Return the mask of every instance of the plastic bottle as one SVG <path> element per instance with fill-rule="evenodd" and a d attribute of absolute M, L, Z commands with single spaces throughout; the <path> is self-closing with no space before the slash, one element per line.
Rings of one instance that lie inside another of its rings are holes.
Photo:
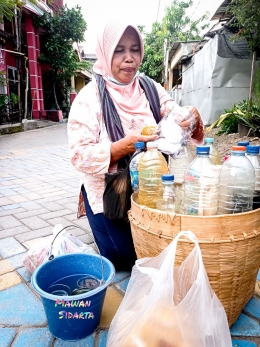
<path fill-rule="evenodd" d="M 175 210 L 175 203 L 174 182 L 174 175 L 170 174 L 165 174 L 161 176 L 162 185 L 160 189 L 159 189 L 156 206 L 156 209 L 170 212 L 174 212 Z"/>
<path fill-rule="evenodd" d="M 155 140 L 154 142 L 147 142 L 146 146 L 147 150 L 141 158 L 138 165 L 139 179 L 139 189 L 138 194 L 139 204 L 144 205 L 151 208 L 156 208 L 156 202 L 159 190 L 161 186 L 161 175 L 168 173 L 168 168 L 167 163 L 164 157 L 158 150 L 158 144 Z"/>
<path fill-rule="evenodd" d="M 219 203 L 218 214 L 231 214 L 245 212 L 252 210 L 253 198 L 255 183 L 255 170 L 250 160 L 245 156 L 246 148 L 245 146 L 233 146 L 230 158 L 223 163 L 220 174 Z"/>
<path fill-rule="evenodd" d="M 182 214 L 183 214 L 184 200 L 184 180 L 181 182 L 174 182 L 175 194 L 175 213 Z"/>
<path fill-rule="evenodd" d="M 220 155 L 217 149 L 214 145 L 214 138 L 204 138 L 204 142 L 205 146 L 209 146 L 210 148 L 210 152 L 209 157 L 212 162 L 216 165 L 220 165 Z"/>
<path fill-rule="evenodd" d="M 209 158 L 210 146 L 196 146 L 196 153 L 197 156 L 188 167 L 185 173 L 184 182 L 184 203 L 183 214 L 205 216 L 214 215 L 217 213 L 218 201 L 218 188 L 219 170 L 220 166 L 215 165 Z"/>
<path fill-rule="evenodd" d="M 133 192 L 137 192 L 139 187 L 138 168 L 138 164 L 140 160 L 144 153 L 145 145 L 145 143 L 143 142 L 136 142 L 134 145 L 136 150 L 134 154 L 133 153 L 133 157 L 130 162 L 129 166 L 131 181 Z"/>
<path fill-rule="evenodd" d="M 237 143 L 237 146 L 243 146 L 247 147 L 249 144 L 250 146 L 250 142 L 248 141 L 241 141 Z"/>
<path fill-rule="evenodd" d="M 174 175 L 175 183 L 179 183 L 183 182 L 184 178 L 184 175 L 188 165 L 191 163 L 194 158 L 192 154 L 188 149 L 187 146 L 183 146 L 182 150 L 181 151 L 177 157 L 173 159 L 170 155 L 169 158 L 169 169 L 170 173 Z"/>
<path fill-rule="evenodd" d="M 246 149 L 246 153 L 247 157 L 251 162 L 253 165 L 255 169 L 255 187 L 253 201 L 253 210 L 260 208 L 260 167 L 259 150 L 259 146 L 254 146 L 248 145 Z"/>

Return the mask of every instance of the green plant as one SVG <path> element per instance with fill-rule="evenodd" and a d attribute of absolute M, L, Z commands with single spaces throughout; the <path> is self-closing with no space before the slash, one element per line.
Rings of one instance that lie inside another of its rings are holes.
<path fill-rule="evenodd" d="M 191 7 L 193 2 L 190 0 L 172 0 L 171 4 L 165 8 L 164 16 L 161 22 L 157 22 L 153 23 L 151 33 L 145 33 L 144 30 L 144 26 L 139 26 L 143 35 L 145 34 L 144 43 L 144 58 L 140 67 L 140 71 L 151 77 L 160 83 L 162 82 L 164 67 L 164 46 L 167 45 L 167 49 L 171 48 L 174 42 L 182 41 L 197 40 L 201 38 L 200 33 L 205 27 L 205 21 L 207 18 L 207 14 L 202 15 L 200 18 L 194 21 L 187 14 L 187 10 Z"/>
<path fill-rule="evenodd" d="M 15 106 L 18 102 L 18 98 L 17 94 L 11 92 L 11 98 Z"/>
<path fill-rule="evenodd" d="M 57 101 L 59 99 L 57 94 L 59 86 L 69 82 L 71 77 L 75 74 L 77 70 L 89 68 L 90 64 L 87 61 L 79 62 L 79 58 L 73 46 L 73 42 L 78 43 L 84 41 L 84 35 L 87 28 L 87 24 L 84 19 L 83 15 L 79 6 L 69 9 L 66 5 L 58 9 L 54 15 L 47 13 L 35 20 L 37 26 L 40 26 L 44 31 L 42 39 L 42 53 L 39 57 L 38 61 L 47 67 L 44 73 L 48 75 L 53 93 L 53 97 L 56 109 L 61 109 L 59 104 L 62 100 Z M 59 94 L 63 94 L 61 90 Z"/>
<path fill-rule="evenodd" d="M 233 105 L 232 109 L 224 109 L 225 113 L 220 116 L 211 126 L 207 128 L 207 132 L 216 127 L 220 127 L 218 134 L 228 134 L 233 132 L 237 132 L 238 124 L 244 125 L 248 127 L 250 132 L 255 132 L 260 131 L 260 108 L 257 104 L 253 103 L 252 108 L 250 112 L 248 112 L 248 102 L 249 101 L 245 100 L 241 102 Z"/>

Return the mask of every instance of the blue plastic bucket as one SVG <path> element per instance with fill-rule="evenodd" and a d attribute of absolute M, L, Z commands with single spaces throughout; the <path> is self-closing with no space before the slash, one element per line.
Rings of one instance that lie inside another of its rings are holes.
<path fill-rule="evenodd" d="M 54 259 L 44 263 L 33 273 L 31 281 L 32 285 L 35 290 L 41 297 L 44 308 L 46 314 L 50 332 L 57 338 L 64 340 L 78 340 L 83 339 L 90 335 L 97 329 L 100 322 L 101 313 L 107 288 L 114 278 L 115 272 L 113 264 L 107 259 L 103 257 L 101 263 L 101 257 L 95 254 L 73 253 L 55 257 Z M 55 286 L 62 279 L 77 275 L 81 276 L 87 274 L 97 278 L 102 279 L 102 261 L 103 263 L 103 283 L 98 287 L 88 292 L 77 295 L 54 295 L 49 293 L 49 288 Z"/>

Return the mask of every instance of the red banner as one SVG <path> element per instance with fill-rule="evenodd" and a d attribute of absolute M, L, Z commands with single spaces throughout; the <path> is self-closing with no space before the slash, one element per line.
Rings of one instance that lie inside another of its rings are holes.
<path fill-rule="evenodd" d="M 6 56 L 6 52 L 1 49 L 1 46 L 0 48 L 0 72 L 2 71 L 6 71 L 6 62 L 5 60 Z"/>

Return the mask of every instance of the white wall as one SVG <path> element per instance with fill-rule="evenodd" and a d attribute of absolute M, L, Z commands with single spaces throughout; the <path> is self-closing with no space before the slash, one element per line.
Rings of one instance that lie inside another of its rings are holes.
<path fill-rule="evenodd" d="M 218 41 L 218 35 L 217 35 L 207 43 L 187 64 L 183 65 L 183 69 L 182 88 L 182 105 L 193 105 L 198 109 L 203 119 L 205 125 L 212 124 L 223 112 L 225 108 L 230 108 L 236 103 L 248 98 L 251 72 L 251 60 L 246 59 L 222 58 L 217 55 Z"/>

